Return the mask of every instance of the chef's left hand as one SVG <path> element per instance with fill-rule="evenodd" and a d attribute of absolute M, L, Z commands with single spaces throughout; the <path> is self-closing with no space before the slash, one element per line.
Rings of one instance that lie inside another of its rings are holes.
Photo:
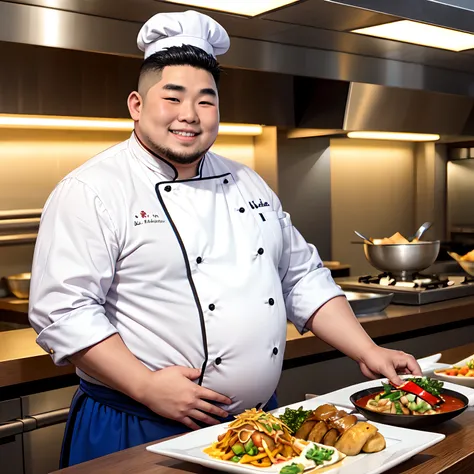
<path fill-rule="evenodd" d="M 411 374 L 417 376 L 422 376 L 421 369 L 416 360 L 412 355 L 399 351 L 384 348 L 375 345 L 365 352 L 359 360 L 359 365 L 362 372 L 366 377 L 373 379 L 387 377 L 394 385 L 400 385 L 402 381 L 398 374 Z"/>

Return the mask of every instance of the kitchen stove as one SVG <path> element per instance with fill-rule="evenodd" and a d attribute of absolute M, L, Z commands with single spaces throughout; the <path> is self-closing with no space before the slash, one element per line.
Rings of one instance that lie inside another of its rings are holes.
<path fill-rule="evenodd" d="M 443 276 L 435 275 L 413 274 L 409 280 L 399 280 L 389 273 L 382 273 L 375 276 L 369 275 L 347 279 L 342 279 L 337 281 L 343 290 L 349 290 L 368 291 L 376 293 L 393 293 L 392 304 L 413 305 L 420 305 L 437 302 L 468 296 L 474 296 L 474 277 L 470 276 Z"/>

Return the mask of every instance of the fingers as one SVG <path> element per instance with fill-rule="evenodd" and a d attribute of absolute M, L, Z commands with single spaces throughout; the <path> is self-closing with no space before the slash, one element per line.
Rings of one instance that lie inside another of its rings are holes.
<path fill-rule="evenodd" d="M 375 379 L 380 378 L 380 375 L 387 377 L 389 381 L 396 385 L 400 385 L 403 383 L 401 378 L 398 375 L 392 363 L 389 363 L 376 369 L 380 373 L 376 373 L 363 363 L 361 363 L 360 366 L 361 372 L 367 377 L 371 379 Z"/>
<path fill-rule="evenodd" d="M 220 424 L 220 421 L 196 409 L 194 409 L 189 412 L 189 417 L 193 418 L 202 422 L 208 425 L 215 425 Z"/>
<path fill-rule="evenodd" d="M 219 407 L 213 405 L 203 400 L 198 400 L 196 404 L 196 409 L 197 409 L 203 412 L 215 415 L 224 418 L 228 417 L 228 413 Z"/>
<path fill-rule="evenodd" d="M 179 367 L 181 374 L 187 378 L 191 380 L 195 380 L 199 378 L 201 374 L 201 370 L 200 369 L 184 367 Z"/>
<path fill-rule="evenodd" d="M 406 367 L 410 373 L 414 375 L 420 376 L 422 375 L 422 371 L 418 363 L 414 357 L 410 355 L 406 354 L 405 355 L 407 359 L 406 362 Z"/>
<path fill-rule="evenodd" d="M 184 418 L 180 420 L 176 420 L 184 424 L 186 426 L 193 430 L 199 430 L 200 428 L 191 418 L 187 417 Z"/>
<path fill-rule="evenodd" d="M 223 395 L 206 388 L 202 387 L 198 387 L 198 391 L 197 396 L 201 399 L 209 400 L 228 405 L 232 403 L 231 399 Z"/>
<path fill-rule="evenodd" d="M 388 367 L 384 374 L 394 385 L 398 387 L 399 386 L 403 384 L 403 381 L 393 368 L 394 367 Z"/>

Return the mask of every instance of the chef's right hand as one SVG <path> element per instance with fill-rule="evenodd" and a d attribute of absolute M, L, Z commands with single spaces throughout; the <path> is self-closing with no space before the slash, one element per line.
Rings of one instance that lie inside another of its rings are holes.
<path fill-rule="evenodd" d="M 232 402 L 229 398 L 199 385 L 192 381 L 199 378 L 202 370 L 178 366 L 173 366 L 153 372 L 147 383 L 142 403 L 156 413 L 167 418 L 180 422 L 194 430 L 201 428 L 192 419 L 211 425 L 219 424 L 221 422 L 208 415 L 210 414 L 222 417 L 228 417 L 228 412 L 208 402 L 215 402 L 226 405 Z"/>

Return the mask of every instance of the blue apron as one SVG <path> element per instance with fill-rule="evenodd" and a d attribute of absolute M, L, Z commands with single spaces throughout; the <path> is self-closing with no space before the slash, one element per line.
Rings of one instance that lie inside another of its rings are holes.
<path fill-rule="evenodd" d="M 148 443 L 171 436 L 185 433 L 191 431 L 188 427 L 178 422 L 159 416 L 143 405 L 121 393 L 103 386 L 89 383 L 81 379 L 79 387 L 72 401 L 68 420 L 66 426 L 61 455 L 60 464 L 61 469 L 141 444 Z M 263 409 L 269 411 L 277 408 L 277 401 L 275 393 Z M 221 422 L 233 420 L 233 415 L 225 419 L 219 418 Z"/>

